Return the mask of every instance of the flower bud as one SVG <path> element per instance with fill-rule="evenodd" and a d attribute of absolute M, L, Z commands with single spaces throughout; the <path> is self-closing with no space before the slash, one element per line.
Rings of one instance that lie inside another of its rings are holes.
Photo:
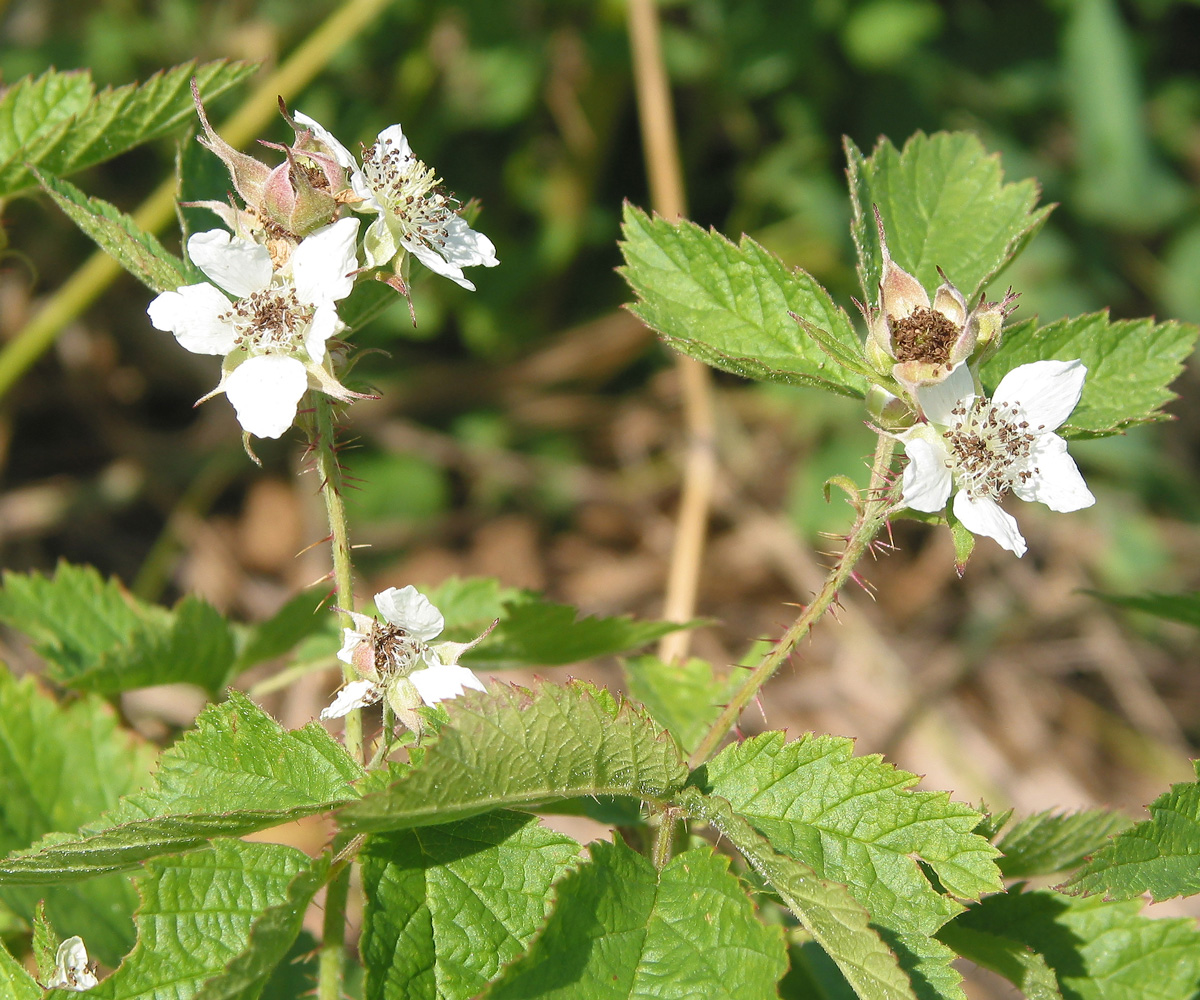
<path fill-rule="evenodd" d="M 261 209 L 265 216 L 282 229 L 300 239 L 335 220 L 339 205 L 324 185 L 324 178 L 320 177 L 320 186 L 314 185 L 307 168 L 297 163 L 290 149 L 284 147 L 288 160 L 271 170 L 263 187 Z"/>

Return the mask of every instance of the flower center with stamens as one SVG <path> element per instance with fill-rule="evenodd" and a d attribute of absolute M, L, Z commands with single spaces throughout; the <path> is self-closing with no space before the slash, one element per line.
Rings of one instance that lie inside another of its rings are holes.
<path fill-rule="evenodd" d="M 457 213 L 458 201 L 440 189 L 441 179 L 410 151 L 404 155 L 393 144 L 377 143 L 362 149 L 362 170 L 372 191 L 399 227 L 403 238 L 420 240 L 435 249 L 446 246 L 448 238 L 446 222 Z"/>
<path fill-rule="evenodd" d="M 372 642 L 374 653 L 374 668 L 382 677 L 393 673 L 404 673 L 421 653 L 423 644 L 398 626 L 377 621 L 373 627 Z"/>
<path fill-rule="evenodd" d="M 972 400 L 969 406 L 960 401 L 951 412 L 952 423 L 943 434 L 951 453 L 957 481 L 973 500 L 983 499 L 998 500 L 1014 486 L 1041 474 L 1038 469 L 1028 464 L 1037 435 L 1031 427 L 1020 405 L 984 400 Z"/>
<path fill-rule="evenodd" d="M 961 327 L 955 324 L 939 311 L 925 307 L 918 307 L 903 319 L 897 320 L 890 316 L 893 355 L 897 362 L 920 361 L 947 365 L 953 348 L 961 333 Z"/>
<path fill-rule="evenodd" d="M 234 326 L 237 348 L 247 351 L 250 355 L 277 354 L 294 355 L 303 349 L 305 333 L 315 313 L 314 307 L 301 303 L 297 298 L 294 287 L 289 283 L 252 292 L 234 303 L 229 311 L 218 318 Z"/>

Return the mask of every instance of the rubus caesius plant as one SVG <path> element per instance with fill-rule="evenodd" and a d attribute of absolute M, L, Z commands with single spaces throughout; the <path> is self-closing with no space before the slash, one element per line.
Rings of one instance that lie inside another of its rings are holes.
<path fill-rule="evenodd" d="M 0 947 L 0 997 L 35 998 L 47 988 L 112 998 L 297 996 L 310 988 L 293 969 L 305 913 L 320 893 L 324 918 L 314 984 L 318 997 L 427 998 L 962 998 L 959 956 L 999 971 L 1029 997 L 1193 997 L 1200 982 L 1200 934 L 1190 920 L 1146 918 L 1134 897 L 1200 893 L 1200 784 L 1176 785 L 1137 827 L 1107 812 L 996 817 L 934 790 L 840 736 L 775 732 L 731 740 L 741 714 L 830 606 L 892 521 L 909 516 L 950 527 L 961 572 L 979 535 L 1020 556 L 1028 546 L 1006 506 L 1009 493 L 1067 515 L 1094 502 L 1066 445 L 1157 418 L 1198 331 L 1181 323 L 1087 317 L 1011 323 L 1015 293 L 989 301 L 986 288 L 1046 219 L 1034 183 L 1004 184 L 999 165 L 969 133 L 915 135 L 900 151 L 884 139 L 869 157 L 846 143 L 864 323 L 860 329 L 809 274 L 790 269 L 760 246 L 627 208 L 622 248 L 637 314 L 673 347 L 727 371 L 861 398 L 878 443 L 865 490 L 841 476 L 857 515 L 823 587 L 752 669 L 724 678 L 708 664 L 628 659 L 627 676 L 645 705 L 577 681 L 515 687 L 489 671 L 630 652 L 682 625 L 589 618 L 487 579 L 452 581 L 424 595 L 403 580 L 374 596 L 375 614 L 358 609 L 335 437 L 340 410 L 368 393 L 353 382 L 354 331 L 339 312 L 358 286 L 379 279 L 406 295 L 412 259 L 470 289 L 463 267 L 497 265 L 496 252 L 394 125 L 357 157 L 309 116 L 283 111 L 295 135 L 270 165 L 231 148 L 207 122 L 200 92 L 224 71 L 206 68 L 194 96 L 207 147 L 226 163 L 237 200 L 209 205 L 222 227 L 191 235 L 180 260 L 120 213 L 42 167 L 37 179 L 80 226 L 155 292 L 148 319 L 188 350 L 222 357 L 218 382 L 249 439 L 300 432 L 329 512 L 333 595 L 302 593 L 265 624 L 238 627 L 195 596 L 168 610 L 137 602 L 92 569 L 62 564 L 53 576 L 5 574 L 0 619 L 32 638 L 50 685 L 0 672 L 0 900 L 24 925 L 37 976 Z M 318 721 L 289 732 L 230 683 L 250 667 L 285 654 L 315 633 L 324 634 L 325 665 L 341 661 L 344 683 Z M 105 698 L 171 680 L 201 685 L 213 698 L 191 730 L 161 753 L 123 730 Z M 249 834 L 328 813 L 337 831 L 318 857 Z M 615 840 L 582 845 L 538 822 L 553 812 L 588 814 L 619 826 Z M 363 903 L 356 974 L 343 936 L 354 868 Z M 379 703 L 383 724 L 365 741 L 361 712 Z M 1050 875 L 1059 890 L 1013 882 Z M 17 107 L 31 88 L 1 98 Z"/>

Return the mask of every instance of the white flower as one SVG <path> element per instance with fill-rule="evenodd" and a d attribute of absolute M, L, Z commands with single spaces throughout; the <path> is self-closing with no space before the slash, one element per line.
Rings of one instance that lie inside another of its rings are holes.
<path fill-rule="evenodd" d="M 401 588 L 390 588 L 375 595 L 375 605 L 384 620 L 349 611 L 355 628 L 345 628 L 343 644 L 337 658 L 354 667 L 362 679 L 345 684 L 331 705 L 322 711 L 321 719 L 336 718 L 386 698 L 399 719 L 411 729 L 420 729 L 420 718 L 415 711 L 422 704 L 429 706 L 460 696 L 467 688 L 484 691 L 484 686 L 470 669 L 458 665 L 458 659 L 490 633 L 491 627 L 468 643 L 446 642 L 430 645 L 430 641 L 440 635 L 445 625 L 441 612 L 412 585 Z"/>
<path fill-rule="evenodd" d="M 155 328 L 173 333 L 183 347 L 194 353 L 224 356 L 222 383 L 204 399 L 225 391 L 245 431 L 260 437 L 279 438 L 294 421 L 299 400 L 309 385 L 343 400 L 356 396 L 338 383 L 325 367 L 326 342 L 345 327 L 338 318 L 335 303 L 350 293 L 358 264 L 356 255 L 357 219 L 344 219 L 316 231 L 298 244 L 283 268 L 275 270 L 268 247 L 216 230 L 195 234 L 188 241 L 188 256 L 215 284 L 205 282 L 162 293 L 151 302 L 147 312 Z M 238 297 L 232 304 L 220 288 Z"/>
<path fill-rule="evenodd" d="M 89 960 L 85 945 L 81 937 L 73 936 L 61 942 L 57 950 L 55 970 L 45 985 L 46 989 L 62 989 L 75 992 L 84 992 L 96 986 L 99 981 Z"/>
<path fill-rule="evenodd" d="M 449 278 L 470 291 L 475 285 L 463 275 L 463 266 L 495 266 L 499 263 L 491 240 L 470 228 L 458 213 L 458 201 L 443 191 L 437 172 L 415 157 L 398 123 L 380 132 L 376 143 L 363 149 L 361 168 L 348 150 L 319 123 L 297 111 L 294 120 L 311 130 L 340 165 L 350 171 L 351 188 L 362 201 L 352 208 L 377 215 L 364 236 L 364 249 L 368 267 L 384 267 L 403 248 L 435 272 Z"/>
<path fill-rule="evenodd" d="M 941 512 L 954 491 L 953 514 L 971 533 L 994 538 L 1003 547 L 1021 557 L 1027 547 L 1014 519 L 997 503 L 1010 490 L 1024 501 L 1040 501 L 1054 511 L 1069 512 L 1087 507 L 1096 502 L 1066 449 L 1066 442 L 1054 432 L 1066 420 L 1080 399 L 1087 368 L 1079 361 L 1036 361 L 1013 369 L 1001 380 L 991 400 L 976 397 L 971 374 L 962 364 L 942 383 L 918 389 L 917 397 L 927 421 L 897 435 L 910 459 L 902 480 L 904 505 L 923 512 Z"/>

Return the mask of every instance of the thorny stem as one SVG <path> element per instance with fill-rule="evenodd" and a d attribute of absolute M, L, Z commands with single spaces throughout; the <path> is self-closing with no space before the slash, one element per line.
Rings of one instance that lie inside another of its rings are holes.
<path fill-rule="evenodd" d="M 707 732 L 689 761 L 691 769 L 700 766 L 712 755 L 748 705 L 810 630 L 836 600 L 842 587 L 851 576 L 854 568 L 886 524 L 895 499 L 888 477 L 895 445 L 894 438 L 880 432 L 876 445 L 869 485 L 843 551 L 827 576 L 819 592 L 803 610 L 780 640 L 753 670 Z"/>

